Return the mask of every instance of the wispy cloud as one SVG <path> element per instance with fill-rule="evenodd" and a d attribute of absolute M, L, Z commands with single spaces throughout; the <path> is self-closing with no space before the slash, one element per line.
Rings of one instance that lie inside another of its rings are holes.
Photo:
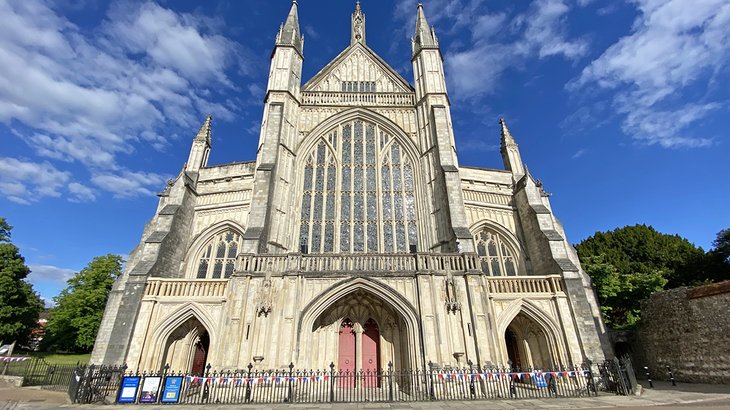
<path fill-rule="evenodd" d="M 491 11 L 488 3 L 483 0 L 436 0 L 425 5 L 429 22 L 437 28 L 437 35 L 471 39 L 467 44 L 452 44 L 451 50 L 444 55 L 450 93 L 457 99 L 479 98 L 494 93 L 503 74 L 510 68 L 520 68 L 531 59 L 541 59 L 556 56 L 574 60 L 585 55 L 588 50 L 588 42 L 581 38 L 569 38 L 567 31 L 567 16 L 574 4 L 571 0 L 534 0 L 524 12 Z M 412 20 L 415 14 L 410 1 L 402 1 L 396 7 L 396 17 L 404 21 Z"/>
<path fill-rule="evenodd" d="M 31 264 L 29 266 L 31 272 L 26 279 L 32 284 L 35 290 L 39 292 L 47 307 L 53 306 L 53 302 L 52 298 L 58 294 L 61 289 L 65 288 L 68 280 L 74 276 L 75 272 L 74 270 L 51 265 Z"/>
<path fill-rule="evenodd" d="M 21 204 L 28 204 L 46 197 L 60 197 L 70 178 L 70 173 L 59 170 L 47 162 L 39 163 L 12 158 L 0 157 L 0 192 L 10 201 Z"/>
<path fill-rule="evenodd" d="M 304 28 L 304 33 L 309 37 L 312 39 L 318 39 L 319 35 L 317 31 L 310 25 L 305 25 Z"/>
<path fill-rule="evenodd" d="M 140 144 L 150 145 L 159 150 L 164 149 L 179 133 L 194 132 L 205 113 L 211 112 L 218 118 L 232 118 L 235 104 L 216 102 L 216 89 L 229 90 L 236 88 L 228 73 L 234 61 L 245 67 L 241 47 L 215 31 L 215 25 L 193 15 L 178 13 L 152 2 L 116 2 L 99 27 L 82 29 L 57 13 L 43 0 L 12 0 L 0 2 L 3 23 L 0 27 L 0 121 L 10 127 L 40 155 L 54 160 L 80 163 L 87 167 L 93 179 L 104 179 L 110 175 L 123 176 L 136 173 L 128 168 L 119 156 L 134 153 Z M 4 183 L 2 192 L 7 194 L 39 189 L 21 175 L 12 177 L 14 184 Z M 76 200 L 92 200 L 96 195 L 88 186 L 74 185 L 69 191 Z M 64 175 L 65 183 L 78 177 L 59 170 L 55 175 Z M 141 195 L 152 192 L 152 186 L 131 191 Z M 142 178 L 139 183 L 157 183 L 161 178 Z M 52 196 L 60 192 L 55 189 L 45 196 Z"/>
<path fill-rule="evenodd" d="M 569 90 L 582 93 L 587 87 L 594 86 L 614 91 L 613 104 L 616 111 L 623 116 L 622 128 L 626 134 L 646 144 L 657 144 L 664 147 L 693 147 L 711 145 L 713 141 L 711 136 L 698 135 L 689 128 L 712 112 L 722 108 L 726 103 L 693 98 L 688 90 L 691 86 L 706 89 L 711 86 L 713 76 L 727 68 L 730 55 L 730 5 L 727 0 L 708 0 L 700 2 L 685 0 L 635 0 L 640 15 L 634 23 L 631 34 L 620 39 L 583 70 L 580 76 L 568 85 Z"/>
<path fill-rule="evenodd" d="M 165 177 L 154 173 L 136 172 L 124 171 L 119 174 L 115 173 L 97 174 L 92 177 L 92 182 L 98 187 L 113 194 L 115 198 L 123 198 L 132 197 L 140 195 L 153 195 L 155 191 L 151 187 L 162 187 L 165 181 Z"/>
<path fill-rule="evenodd" d="M 482 139 L 465 139 L 459 141 L 458 146 L 459 150 L 464 151 L 487 152 L 494 152 L 499 150 L 499 144 L 494 144 L 493 142 Z"/>
<path fill-rule="evenodd" d="M 586 153 L 586 149 L 580 149 L 574 153 L 571 158 L 573 159 L 577 159 L 581 157 Z"/>

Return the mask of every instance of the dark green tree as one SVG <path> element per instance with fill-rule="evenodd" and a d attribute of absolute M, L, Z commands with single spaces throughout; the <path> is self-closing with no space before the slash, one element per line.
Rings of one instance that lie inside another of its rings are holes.
<path fill-rule="evenodd" d="M 713 248 L 711 252 L 718 256 L 720 260 L 730 266 L 730 227 L 729 229 L 725 229 L 718 232 L 716 238 L 713 242 Z"/>
<path fill-rule="evenodd" d="M 638 274 L 645 274 L 650 275 L 660 272 L 667 281 L 667 288 L 701 283 L 709 279 L 707 273 L 701 270 L 705 257 L 704 251 L 678 235 L 669 235 L 657 232 L 653 227 L 642 225 L 622 227 L 608 232 L 598 232 L 575 246 L 582 261 L 587 257 L 602 256 L 603 262 L 613 265 L 621 275 Z"/>
<path fill-rule="evenodd" d="M 4 218 L 0 218 L 0 340 L 9 343 L 16 341 L 22 345 L 26 343 L 31 330 L 37 326 L 38 317 L 40 312 L 43 308 L 43 304 L 40 298 L 33 290 L 32 285 L 25 281 L 30 271 L 20 253 L 18 248 L 10 242 L 10 232 L 12 228 Z"/>
<path fill-rule="evenodd" d="M 662 290 L 667 282 L 661 271 L 623 274 L 613 265 L 605 262 L 605 256 L 591 256 L 584 259 L 582 265 L 587 274 L 591 277 L 596 290 L 603 317 L 607 325 L 616 329 L 631 327 L 636 324 L 640 316 L 640 304 L 641 300 L 648 298 L 651 293 Z"/>
<path fill-rule="evenodd" d="M 706 255 L 702 270 L 709 281 L 717 282 L 726 280 L 730 280 L 730 229 L 726 229 L 718 232 L 716 238 L 713 242 L 713 248 Z"/>
<path fill-rule="evenodd" d="M 703 283 L 730 279 L 730 262 L 723 258 L 730 256 L 730 234 L 727 230 L 719 232 L 713 244 L 715 248 L 707 253 L 680 236 L 663 234 L 646 225 L 634 225 L 607 232 L 597 232 L 576 246 L 583 268 L 592 279 L 606 323 L 613 328 L 631 327 L 639 320 L 640 308 L 640 301 L 647 298 L 653 292 L 680 286 L 691 286 Z"/>
<path fill-rule="evenodd" d="M 73 277 L 67 281 L 67 287 L 54 299 L 56 306 L 51 310 L 43 345 L 45 350 L 72 352 L 87 352 L 92 350 L 101 321 L 108 296 L 114 281 L 121 273 L 123 260 L 121 256 L 109 254 L 104 256 L 96 257 L 84 268 Z"/>

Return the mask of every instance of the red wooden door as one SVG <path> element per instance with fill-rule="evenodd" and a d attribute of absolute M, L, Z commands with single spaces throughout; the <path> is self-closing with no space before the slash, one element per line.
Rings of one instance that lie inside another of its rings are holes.
<path fill-rule="evenodd" d="M 355 378 L 355 356 L 356 352 L 355 345 L 355 335 L 353 323 L 350 319 L 343 319 L 339 334 L 338 355 L 338 370 L 340 371 L 339 384 L 342 387 L 353 387 Z"/>
<path fill-rule="evenodd" d="M 207 333 L 204 333 L 199 340 L 195 345 L 195 349 L 191 369 L 191 374 L 202 376 L 205 370 L 206 363 L 208 350 L 209 346 L 209 338 Z"/>
<path fill-rule="evenodd" d="M 365 376 L 363 383 L 364 387 L 380 387 L 380 381 L 378 374 L 380 370 L 379 355 L 379 329 L 377 324 L 373 319 L 369 319 L 365 324 L 362 340 L 362 357 L 363 369 Z"/>

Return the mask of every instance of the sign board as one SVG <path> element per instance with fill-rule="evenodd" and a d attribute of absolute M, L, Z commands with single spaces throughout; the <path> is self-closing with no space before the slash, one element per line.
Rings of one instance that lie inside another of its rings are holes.
<path fill-rule="evenodd" d="M 536 387 L 547 387 L 547 384 L 544 373 L 539 373 L 534 376 L 535 384 Z"/>
<path fill-rule="evenodd" d="M 124 376 L 122 379 L 119 394 L 117 401 L 119 403 L 134 403 L 136 399 L 141 377 L 137 376 Z"/>
<path fill-rule="evenodd" d="M 148 376 L 144 378 L 142 385 L 139 399 L 139 403 L 156 403 L 158 400 L 158 395 L 162 377 L 158 376 Z"/>
<path fill-rule="evenodd" d="M 179 401 L 181 388 L 183 380 L 183 376 L 169 376 L 165 378 L 165 379 L 161 401 L 163 403 L 176 403 Z"/>

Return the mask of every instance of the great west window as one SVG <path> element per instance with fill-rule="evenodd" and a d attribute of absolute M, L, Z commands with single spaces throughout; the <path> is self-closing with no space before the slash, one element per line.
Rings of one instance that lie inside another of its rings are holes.
<path fill-rule="evenodd" d="M 407 252 L 417 243 L 415 187 L 415 176 L 414 165 L 399 142 L 375 124 L 357 120 L 338 125 L 317 142 L 306 158 L 304 169 L 300 234 L 300 250 L 313 253 L 344 252 L 392 253 Z"/>

